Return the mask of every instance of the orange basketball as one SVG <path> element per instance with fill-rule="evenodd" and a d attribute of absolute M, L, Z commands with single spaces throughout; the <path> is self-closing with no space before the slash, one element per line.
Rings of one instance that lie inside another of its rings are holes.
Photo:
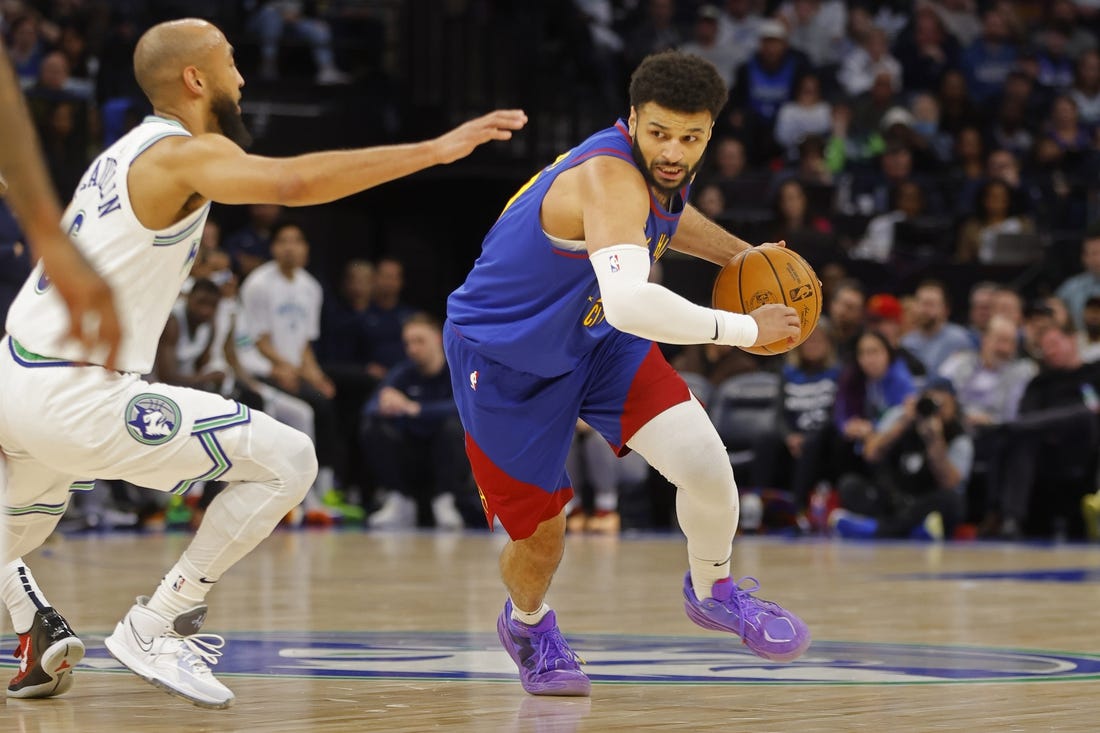
<path fill-rule="evenodd" d="M 746 314 L 765 304 L 778 303 L 794 307 L 798 312 L 801 324 L 801 335 L 794 343 L 784 340 L 770 344 L 743 348 L 747 352 L 763 355 L 781 354 L 795 347 L 807 338 L 817 325 L 822 307 L 821 284 L 814 270 L 801 256 L 787 248 L 765 245 L 744 250 L 723 267 L 715 280 L 712 297 L 713 306 L 718 309 Z"/>

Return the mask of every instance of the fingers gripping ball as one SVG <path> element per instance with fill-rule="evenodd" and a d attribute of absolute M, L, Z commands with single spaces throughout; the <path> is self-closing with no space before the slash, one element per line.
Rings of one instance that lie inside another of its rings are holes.
<path fill-rule="evenodd" d="M 801 334 L 797 341 L 782 340 L 774 343 L 742 348 L 748 352 L 761 355 L 781 354 L 792 349 L 804 341 L 817 325 L 821 313 L 822 303 L 821 283 L 814 270 L 801 256 L 787 248 L 764 245 L 742 251 L 723 267 L 715 280 L 712 297 L 713 307 L 732 312 L 747 314 L 759 307 L 771 303 L 779 303 L 795 308 L 799 315 Z"/>

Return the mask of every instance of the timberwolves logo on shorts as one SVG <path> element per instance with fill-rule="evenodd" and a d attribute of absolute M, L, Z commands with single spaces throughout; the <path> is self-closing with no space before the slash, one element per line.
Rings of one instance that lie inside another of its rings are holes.
<path fill-rule="evenodd" d="M 180 410 L 176 403 L 162 395 L 144 393 L 134 397 L 127 406 L 125 417 L 128 431 L 135 440 L 146 445 L 159 445 L 167 442 L 178 432 L 181 415 Z"/>

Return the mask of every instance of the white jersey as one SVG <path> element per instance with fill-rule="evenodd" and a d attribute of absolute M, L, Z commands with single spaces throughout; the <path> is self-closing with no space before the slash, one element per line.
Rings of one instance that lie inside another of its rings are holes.
<path fill-rule="evenodd" d="M 83 176 L 61 222 L 63 227 L 96 271 L 107 281 L 113 292 L 123 338 L 117 364 L 121 371 L 144 374 L 152 370 L 159 338 L 197 252 L 209 205 L 202 207 L 167 229 L 156 231 L 145 228 L 133 213 L 128 190 L 128 172 L 135 158 L 164 137 L 190 134 L 180 123 L 150 115 L 142 123 L 99 155 Z M 108 353 L 103 348 L 85 356 L 79 345 L 68 339 L 68 309 L 38 265 L 23 286 L 9 310 L 6 328 L 22 350 L 47 358 L 103 364 Z"/>
<path fill-rule="evenodd" d="M 270 261 L 258 267 L 246 278 L 241 288 L 241 299 L 249 331 L 257 340 L 264 335 L 269 335 L 273 349 L 283 359 L 295 367 L 302 367 L 304 349 L 311 342 L 319 339 L 323 290 L 315 278 L 303 269 L 297 269 L 290 280 L 281 273 L 276 262 Z"/>

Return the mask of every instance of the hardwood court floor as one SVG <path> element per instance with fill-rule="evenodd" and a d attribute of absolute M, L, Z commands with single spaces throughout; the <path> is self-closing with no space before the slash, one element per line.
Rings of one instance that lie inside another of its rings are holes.
<path fill-rule="evenodd" d="M 53 701 L 8 701 L 0 710 L 0 732 L 49 733 L 112 731 L 488 731 L 523 732 L 715 730 L 736 731 L 1096 731 L 1100 664 L 1100 549 L 1082 546 L 854 544 L 828 540 L 791 541 L 738 538 L 734 572 L 760 577 L 767 596 L 801 613 L 816 638 L 810 652 L 795 665 L 773 665 L 749 655 L 733 639 L 697 628 L 683 614 L 680 598 L 685 546 L 678 537 L 623 538 L 571 537 L 550 600 L 594 681 L 592 700 L 534 698 L 523 693 L 493 631 L 503 600 L 495 559 L 503 538 L 480 534 L 278 532 L 229 573 L 211 594 L 206 630 L 227 637 L 226 657 L 216 670 L 237 694 L 236 704 L 226 711 L 199 710 L 118 669 L 101 644 L 137 594 L 149 593 L 189 540 L 184 535 L 111 535 L 64 539 L 28 559 L 47 593 L 89 644 L 71 692 Z M 10 631 L 1 642 L 6 659 L 14 645 Z"/>

